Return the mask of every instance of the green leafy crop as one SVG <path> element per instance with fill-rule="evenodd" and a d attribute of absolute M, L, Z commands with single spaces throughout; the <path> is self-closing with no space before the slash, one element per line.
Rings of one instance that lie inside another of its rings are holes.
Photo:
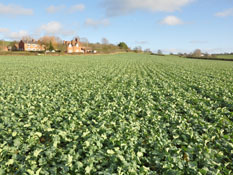
<path fill-rule="evenodd" d="M 171 56 L 160 57 L 142 54 L 131 54 L 92 56 L 76 56 L 44 57 L 34 56 L 26 57 L 0 56 L 0 175 L 59 175 L 98 174 L 102 175 L 145 174 L 173 174 L 178 175 L 197 174 L 202 175 L 233 174 L 233 62 L 193 60 Z"/>

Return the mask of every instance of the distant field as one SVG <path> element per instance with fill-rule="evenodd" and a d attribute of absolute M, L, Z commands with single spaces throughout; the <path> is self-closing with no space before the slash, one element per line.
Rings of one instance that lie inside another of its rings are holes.
<path fill-rule="evenodd" d="M 14 175 L 19 174 L 40 175 L 59 174 L 63 175 L 94 174 L 172 174 L 176 175 L 189 174 L 233 174 L 233 168 L 233 80 L 233 62 L 197 60 L 168 56 L 161 56 L 129 53 L 131 54 L 76 56 L 0 56 L 0 174 Z"/>
<path fill-rule="evenodd" d="M 218 55 L 215 57 L 220 58 L 229 59 L 233 59 L 233 55 Z"/>

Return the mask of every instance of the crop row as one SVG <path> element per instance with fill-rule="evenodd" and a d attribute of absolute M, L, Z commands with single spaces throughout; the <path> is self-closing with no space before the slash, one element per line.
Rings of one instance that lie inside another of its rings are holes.
<path fill-rule="evenodd" d="M 64 174 L 68 175 L 87 174 L 228 174 L 233 174 L 233 99 L 233 64 L 223 62 L 192 60 L 167 56 L 163 57 L 135 54 L 119 54 L 119 55 L 64 57 L 0 57 L 0 174 L 25 174 L 35 175 Z"/>

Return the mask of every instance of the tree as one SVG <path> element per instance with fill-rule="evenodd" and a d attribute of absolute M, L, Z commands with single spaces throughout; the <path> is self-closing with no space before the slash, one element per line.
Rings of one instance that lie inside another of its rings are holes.
<path fill-rule="evenodd" d="M 20 39 L 25 42 L 32 41 L 34 39 L 29 35 L 25 36 L 24 36 Z"/>
<path fill-rule="evenodd" d="M 0 51 L 3 51 L 5 46 L 5 41 L 4 40 L 0 40 Z"/>
<path fill-rule="evenodd" d="M 146 53 L 152 53 L 150 49 L 151 48 L 148 48 L 143 51 Z"/>
<path fill-rule="evenodd" d="M 192 54 L 192 56 L 197 57 L 201 57 L 202 53 L 200 49 L 196 49 Z"/>
<path fill-rule="evenodd" d="M 128 47 L 126 43 L 124 42 L 120 42 L 118 45 L 119 48 L 124 50 L 128 50 Z"/>
<path fill-rule="evenodd" d="M 207 53 L 209 52 L 205 52 L 204 55 L 204 57 L 209 57 L 211 55 Z"/>
<path fill-rule="evenodd" d="M 102 38 L 101 42 L 103 43 L 101 44 L 108 45 L 109 43 L 109 42 L 107 38 Z"/>
<path fill-rule="evenodd" d="M 53 51 L 54 49 L 54 48 L 51 41 L 50 41 L 48 49 L 49 51 Z"/>
<path fill-rule="evenodd" d="M 157 52 L 158 55 L 163 55 L 162 51 L 159 49 Z"/>
<path fill-rule="evenodd" d="M 146 53 L 152 54 L 152 52 L 150 48 L 148 48 L 143 51 Z"/>
<path fill-rule="evenodd" d="M 12 41 L 12 43 L 11 41 L 9 45 L 13 47 L 14 46 L 16 46 L 14 45 L 18 43 L 16 41 Z"/>
<path fill-rule="evenodd" d="M 66 45 L 62 43 L 58 43 L 56 49 L 58 52 L 65 52 L 67 48 L 67 46 Z"/>
<path fill-rule="evenodd" d="M 139 53 L 137 52 L 142 52 L 142 47 L 141 46 L 136 46 L 133 50 L 135 51 L 133 52 Z"/>
<path fill-rule="evenodd" d="M 88 47 L 89 46 L 89 42 L 87 38 L 83 37 L 84 38 L 80 38 L 80 41 L 83 46 Z"/>
<path fill-rule="evenodd" d="M 182 52 L 178 52 L 178 54 L 177 55 L 181 57 L 184 55 Z"/>
<path fill-rule="evenodd" d="M 46 46 L 46 48 L 49 48 L 50 46 L 50 41 L 54 49 L 58 49 L 63 43 L 62 41 L 59 37 L 51 36 L 44 36 L 39 39 L 40 43 Z"/>

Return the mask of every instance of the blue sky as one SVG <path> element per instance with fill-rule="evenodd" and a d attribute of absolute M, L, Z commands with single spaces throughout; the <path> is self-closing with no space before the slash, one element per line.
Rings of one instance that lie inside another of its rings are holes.
<path fill-rule="evenodd" d="M 115 44 L 124 41 L 132 48 L 140 45 L 144 49 L 149 48 L 153 51 L 161 49 L 165 52 L 190 52 L 195 49 L 199 48 L 206 52 L 214 53 L 219 52 L 233 52 L 233 0 L 55 0 L 42 0 L 38 1 L 24 0 L 0 0 L 0 39 L 11 40 L 17 40 L 26 35 L 32 36 L 36 39 L 44 35 L 55 35 L 67 40 L 71 40 L 74 36 L 85 37 L 91 42 L 101 42 L 101 38 L 107 38 L 109 42 Z"/>

